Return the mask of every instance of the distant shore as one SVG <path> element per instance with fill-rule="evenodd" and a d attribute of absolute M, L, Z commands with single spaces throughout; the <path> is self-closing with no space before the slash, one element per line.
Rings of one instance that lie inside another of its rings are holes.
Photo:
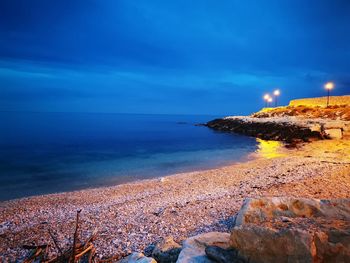
<path fill-rule="evenodd" d="M 82 209 L 82 236 L 88 236 L 96 227 L 99 233 L 95 243 L 98 255 L 109 256 L 117 254 L 121 255 L 133 251 L 140 251 L 161 237 L 172 236 L 179 242 L 189 236 L 204 232 L 217 231 L 228 231 L 232 223 L 232 217 L 237 211 L 246 197 L 270 196 L 296 196 L 320 198 L 350 198 L 350 140 L 324 140 L 305 144 L 297 149 L 286 149 L 273 142 L 264 142 L 258 156 L 252 160 L 215 169 L 180 174 L 110 187 L 32 197 L 0 203 L 0 254 L 3 261 L 11 261 L 23 255 L 24 251 L 20 248 L 24 244 L 40 244 L 51 242 L 48 232 L 49 227 L 55 233 L 60 244 L 68 246 L 73 233 L 76 210 Z M 56 253 L 52 245 L 51 254 Z"/>

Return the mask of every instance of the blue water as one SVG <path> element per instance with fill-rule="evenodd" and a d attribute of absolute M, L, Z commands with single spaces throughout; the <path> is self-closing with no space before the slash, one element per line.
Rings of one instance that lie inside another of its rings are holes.
<path fill-rule="evenodd" d="M 209 121 L 217 116 L 152 115 L 83 113 L 17 113 L 1 112 L 0 117 L 0 200 L 5 200 L 34 195 L 66 191 L 117 184 L 138 179 L 156 177 L 175 173 L 215 167 L 241 160 L 256 149 L 257 145 L 255 139 L 238 135 L 217 132 L 202 126 L 194 126 L 194 124 Z"/>

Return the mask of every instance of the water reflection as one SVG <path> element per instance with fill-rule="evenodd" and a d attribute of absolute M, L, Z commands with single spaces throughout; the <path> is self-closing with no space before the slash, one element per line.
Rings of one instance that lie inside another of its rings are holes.
<path fill-rule="evenodd" d="M 268 141 L 257 138 L 258 145 L 258 149 L 257 151 L 259 155 L 265 158 L 270 159 L 284 156 L 286 154 L 283 154 L 281 150 L 282 144 L 281 142 L 277 141 Z"/>

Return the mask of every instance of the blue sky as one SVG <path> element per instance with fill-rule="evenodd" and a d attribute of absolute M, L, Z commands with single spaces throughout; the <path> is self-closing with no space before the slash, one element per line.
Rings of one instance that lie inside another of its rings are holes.
<path fill-rule="evenodd" d="M 341 0 L 245 1 L 229 0 L 225 1 L 185 0 L 170 1 L 154 0 L 103 0 L 62 0 L 58 1 L 36 0 L 1 0 L 0 5 L 0 110 L 13 111 L 108 112 L 186 114 L 245 114 L 258 110 L 262 105 L 262 94 L 279 86 L 282 91 L 281 102 L 286 103 L 292 98 L 323 95 L 323 83 L 331 79 L 337 84 L 333 94 L 350 94 L 350 1 Z"/>

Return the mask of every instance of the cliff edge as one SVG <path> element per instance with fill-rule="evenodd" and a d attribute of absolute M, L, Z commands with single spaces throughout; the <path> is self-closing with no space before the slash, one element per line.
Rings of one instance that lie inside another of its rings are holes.
<path fill-rule="evenodd" d="M 291 102 L 289 106 L 272 108 L 264 108 L 260 111 L 249 116 L 230 116 L 210 121 L 205 125 L 211 128 L 217 130 L 237 133 L 260 138 L 267 140 L 276 140 L 290 142 L 301 140 L 302 141 L 309 141 L 323 139 L 346 139 L 350 137 L 350 96 L 344 96 L 337 100 L 332 97 L 331 101 L 347 102 L 347 98 L 349 98 L 349 104 L 332 105 L 328 107 L 320 106 L 316 101 L 324 101 L 320 98 L 295 100 Z M 313 102 L 313 105 L 305 103 L 307 102 Z M 308 105 L 301 105 L 303 103 Z"/>

